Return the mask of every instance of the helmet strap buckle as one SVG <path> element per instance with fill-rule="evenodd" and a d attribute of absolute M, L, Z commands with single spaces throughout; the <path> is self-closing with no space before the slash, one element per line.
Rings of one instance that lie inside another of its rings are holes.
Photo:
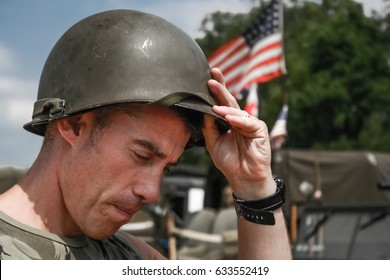
<path fill-rule="evenodd" d="M 59 99 L 54 99 L 56 100 L 51 100 L 48 105 L 49 105 L 50 109 L 49 114 L 49 118 L 51 119 L 55 119 L 59 118 L 63 116 L 65 112 L 65 100 Z"/>

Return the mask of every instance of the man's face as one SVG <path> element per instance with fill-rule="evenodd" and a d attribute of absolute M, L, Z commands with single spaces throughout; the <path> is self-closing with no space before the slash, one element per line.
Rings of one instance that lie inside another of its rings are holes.
<path fill-rule="evenodd" d="M 119 113 L 114 115 L 111 122 L 104 128 L 94 145 L 90 145 L 90 139 L 85 139 L 85 145 L 74 146 L 63 164 L 64 171 L 60 177 L 61 190 L 64 202 L 66 221 L 74 235 L 85 234 L 96 239 L 101 239 L 109 236 L 116 232 L 120 226 L 128 222 L 134 213 L 138 211 L 144 203 L 156 203 L 159 197 L 160 182 L 165 170 L 176 163 L 181 155 L 190 136 L 181 119 L 167 109 L 155 106 L 140 106 L 142 110 L 134 117 L 124 113 Z"/>

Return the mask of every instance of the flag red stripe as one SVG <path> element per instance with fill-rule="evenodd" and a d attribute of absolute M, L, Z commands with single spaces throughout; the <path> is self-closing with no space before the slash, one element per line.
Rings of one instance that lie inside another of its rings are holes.
<path fill-rule="evenodd" d="M 262 48 L 253 53 L 252 56 L 258 56 L 259 54 L 275 48 L 281 48 L 282 45 L 280 41 L 276 42 L 275 42 L 265 46 L 265 47 Z"/>
<path fill-rule="evenodd" d="M 234 77 L 234 78 L 226 80 L 225 83 L 227 87 L 229 90 L 233 89 L 233 90 L 232 94 L 235 95 L 239 93 L 235 92 L 236 91 L 240 91 L 245 88 L 251 85 L 251 83 L 255 82 L 260 83 L 265 82 L 271 79 L 279 76 L 283 74 L 282 70 L 278 68 L 276 71 L 271 71 L 273 72 L 268 74 L 264 74 L 256 78 L 252 79 L 251 79 L 240 86 L 240 88 L 234 90 L 234 87 L 238 85 L 243 78 L 242 78 L 245 74 L 245 76 L 249 76 L 251 72 L 253 72 L 258 69 L 264 66 L 266 66 L 270 64 L 276 63 L 282 60 L 282 56 L 280 54 L 279 56 L 270 58 L 266 60 L 264 60 L 255 65 L 250 69 L 244 73 L 239 74 Z"/>
<path fill-rule="evenodd" d="M 281 76 L 284 73 L 279 69 L 274 72 L 266 74 L 263 75 L 250 80 L 241 88 L 246 88 L 250 86 L 251 84 L 256 82 L 257 83 L 263 83 L 273 79 L 274 78 Z"/>
<path fill-rule="evenodd" d="M 261 60 L 260 62 L 248 69 L 231 77 L 228 76 L 229 73 L 237 68 L 246 64 L 250 61 L 253 61 L 253 58 L 259 56 L 264 53 L 273 49 L 277 48 L 281 48 L 282 45 L 280 41 L 278 41 L 266 46 L 259 50 L 254 54 L 241 58 L 241 60 L 237 61 L 233 64 L 223 70 L 224 75 L 229 77 L 225 81 L 227 87 L 230 91 L 239 83 L 243 76 L 249 75 L 254 69 L 283 60 L 283 57 L 279 54 L 278 56 L 269 58 L 265 60 Z M 269 74 L 265 74 L 265 78 L 252 79 L 243 86 L 235 91 L 240 91 L 248 86 L 254 82 L 260 83 L 265 82 L 271 79 L 283 74 L 284 73 L 280 70 Z M 233 95 L 237 95 L 237 92 L 233 92 Z"/>
<path fill-rule="evenodd" d="M 242 57 L 238 60 L 234 62 L 234 63 L 223 69 L 223 72 L 226 77 L 231 71 L 232 71 L 242 66 L 246 65 L 250 58 L 249 54 L 246 55 Z"/>
<path fill-rule="evenodd" d="M 240 81 L 243 75 L 242 73 L 239 74 L 235 76 L 235 77 L 228 80 L 225 80 L 226 87 L 227 87 L 230 92 L 231 90 L 233 95 L 235 95 L 236 94 L 233 89 Z"/>
<path fill-rule="evenodd" d="M 261 68 L 261 67 L 266 65 L 275 63 L 276 62 L 281 61 L 282 57 L 280 55 L 276 57 L 272 57 L 266 60 L 264 60 L 258 63 L 252 67 L 247 71 L 247 75 L 251 72 L 255 70 L 256 69 Z"/>
<path fill-rule="evenodd" d="M 213 67 L 217 67 L 222 64 L 230 57 L 241 49 L 246 46 L 246 42 L 241 36 L 239 37 L 234 39 L 224 45 L 215 51 L 208 60 L 210 65 L 213 65 Z M 225 56 L 221 61 L 219 61 L 221 56 L 222 57 Z M 238 43 L 238 45 L 234 46 L 234 45 Z"/>

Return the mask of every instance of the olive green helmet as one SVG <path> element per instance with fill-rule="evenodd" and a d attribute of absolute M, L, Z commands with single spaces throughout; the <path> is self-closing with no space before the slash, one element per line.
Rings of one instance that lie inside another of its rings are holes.
<path fill-rule="evenodd" d="M 70 28 L 58 41 L 47 58 L 40 80 L 37 100 L 34 105 L 32 121 L 24 125 L 25 130 L 43 136 L 47 125 L 50 121 L 104 106 L 130 102 L 157 103 L 169 106 L 177 106 L 214 116 L 221 131 L 228 131 L 228 123 L 212 112 L 211 107 L 216 103 L 207 86 L 207 81 L 211 78 L 209 65 L 203 52 L 194 40 L 177 27 L 157 16 L 132 10 L 112 10 L 93 15 L 82 20 Z M 202 144 L 200 139 L 195 145 Z"/>

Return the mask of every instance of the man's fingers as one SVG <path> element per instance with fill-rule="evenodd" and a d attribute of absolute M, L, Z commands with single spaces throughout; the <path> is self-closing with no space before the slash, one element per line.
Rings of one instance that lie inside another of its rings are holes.
<path fill-rule="evenodd" d="M 220 83 L 225 87 L 226 87 L 225 82 L 224 76 L 223 75 L 221 71 L 219 70 L 221 69 L 216 68 L 212 68 L 211 70 L 211 74 L 214 80 L 215 80 Z"/>
<path fill-rule="evenodd" d="M 236 100 L 230 93 L 226 88 L 224 78 L 222 73 L 219 69 L 215 68 L 213 68 L 212 70 L 211 68 L 212 79 L 208 81 L 208 85 L 210 89 L 211 90 L 218 101 L 220 105 L 232 107 L 236 108 L 240 108 Z"/>
<path fill-rule="evenodd" d="M 204 124 L 203 133 L 207 149 L 210 151 L 212 151 L 214 145 L 220 136 L 220 132 L 215 124 L 215 119 L 209 115 L 206 114 L 204 118 Z"/>

